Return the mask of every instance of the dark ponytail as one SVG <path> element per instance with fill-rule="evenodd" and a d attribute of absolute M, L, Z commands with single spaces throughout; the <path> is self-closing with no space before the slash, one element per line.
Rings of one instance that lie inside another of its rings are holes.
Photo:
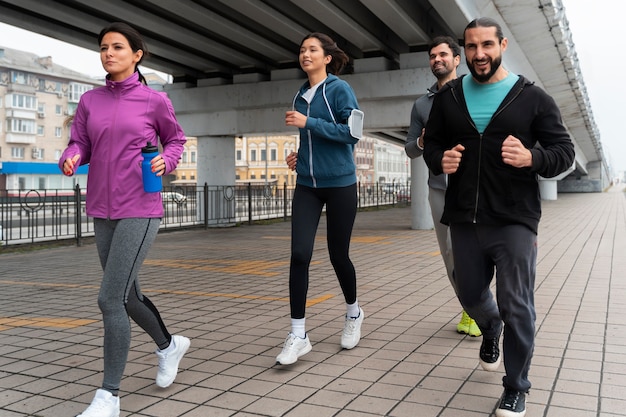
<path fill-rule="evenodd" d="M 349 58 L 347 54 L 337 46 L 336 42 L 329 36 L 325 34 L 317 32 L 314 32 L 304 37 L 300 45 L 301 47 L 305 40 L 312 38 L 315 38 L 319 40 L 324 51 L 325 55 L 329 55 L 332 57 L 331 61 L 327 66 L 327 71 L 335 75 L 339 75 L 349 61 Z"/>

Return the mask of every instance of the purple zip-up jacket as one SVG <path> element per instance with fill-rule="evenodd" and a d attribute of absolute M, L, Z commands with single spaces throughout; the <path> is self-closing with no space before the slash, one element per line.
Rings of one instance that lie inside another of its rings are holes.
<path fill-rule="evenodd" d="M 141 150 L 149 140 L 152 144 L 162 143 L 162 154 L 166 167 L 165 174 L 172 172 L 176 167 L 183 151 L 186 140 L 183 130 L 177 121 L 172 104 L 165 93 L 155 91 L 140 82 L 137 71 L 124 81 L 116 82 L 107 79 L 106 85 L 86 92 L 82 95 L 73 120 L 70 140 L 58 163 L 61 170 L 66 159 L 81 154 L 77 165 L 89 164 L 86 203 L 87 216 L 116 220 L 126 218 L 159 218 L 163 216 L 161 193 L 146 193 L 143 189 L 141 163 L 142 159 Z"/>

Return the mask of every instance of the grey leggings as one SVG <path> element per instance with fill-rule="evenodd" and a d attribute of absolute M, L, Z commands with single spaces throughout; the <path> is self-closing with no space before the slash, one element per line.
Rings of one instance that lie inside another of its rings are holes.
<path fill-rule="evenodd" d="M 104 333 L 104 378 L 102 388 L 117 396 L 129 352 L 131 329 L 129 316 L 143 329 L 144 329 L 161 349 L 165 348 L 169 345 L 171 338 L 155 306 L 141 293 L 138 278 L 138 272 L 159 230 L 160 219 L 151 219 L 135 218 L 116 220 L 96 219 L 94 225 L 97 249 L 102 267 L 104 272 L 98 298 L 98 304 L 103 315 Z"/>

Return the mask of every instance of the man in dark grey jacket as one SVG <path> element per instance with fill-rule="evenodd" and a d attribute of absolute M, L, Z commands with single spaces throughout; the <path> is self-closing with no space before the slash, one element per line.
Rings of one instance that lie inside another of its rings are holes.
<path fill-rule="evenodd" d="M 449 81 L 457 77 L 456 71 L 461 59 L 461 48 L 454 39 L 448 36 L 436 36 L 429 46 L 429 65 L 433 75 L 437 78 L 437 82 L 430 87 L 427 93 L 416 100 L 411 110 L 411 121 L 405 145 L 405 151 L 408 157 L 414 159 L 423 155 L 423 143 L 424 129 L 426 125 L 436 91 Z M 437 239 L 448 277 L 456 293 L 453 275 L 454 271 L 454 266 L 450 236 L 448 226 L 441 223 L 441 219 L 444 207 L 447 178 L 446 174 L 434 175 L 430 170 L 428 182 L 429 190 L 428 198 Z M 474 337 L 480 336 L 481 332 L 474 320 L 463 310 L 460 321 L 457 325 L 457 332 L 467 334 Z"/>
<path fill-rule="evenodd" d="M 511 73 L 501 66 L 502 54 L 507 49 L 507 42 L 498 23 L 488 18 L 479 18 L 469 23 L 464 32 L 466 62 L 472 75 L 459 78 L 448 83 L 436 94 L 425 132 L 425 161 L 434 174 L 448 173 L 448 185 L 442 221 L 450 226 L 455 268 L 455 282 L 459 300 L 470 316 L 475 319 L 484 335 L 478 358 L 484 370 L 496 371 L 500 363 L 499 341 L 504 321 L 504 336 L 503 343 L 505 374 L 503 378 L 504 392 L 496 411 L 496 417 L 525 416 L 525 396 L 531 386 L 528 376 L 534 346 L 535 322 L 534 291 L 537 249 L 537 232 L 541 211 L 538 177 L 553 177 L 568 169 L 574 161 L 574 146 L 562 122 L 560 112 L 553 99 L 541 89 L 523 77 Z M 495 269 L 497 304 L 489 290 Z"/>

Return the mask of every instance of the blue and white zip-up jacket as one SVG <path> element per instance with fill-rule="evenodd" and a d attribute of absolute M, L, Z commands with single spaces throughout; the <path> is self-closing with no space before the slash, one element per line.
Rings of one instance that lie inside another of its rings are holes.
<path fill-rule="evenodd" d="M 359 108 L 354 92 L 348 83 L 334 75 L 329 74 L 325 81 L 317 89 L 313 98 L 309 104 L 302 96 L 310 87 L 308 80 L 301 88 L 293 99 L 293 109 L 307 116 L 306 126 L 300 129 L 300 143 L 296 168 L 298 184 L 316 188 L 345 187 L 356 183 L 356 168 L 353 152 L 358 139 L 352 136 L 348 124 L 348 119 L 352 111 Z"/>

